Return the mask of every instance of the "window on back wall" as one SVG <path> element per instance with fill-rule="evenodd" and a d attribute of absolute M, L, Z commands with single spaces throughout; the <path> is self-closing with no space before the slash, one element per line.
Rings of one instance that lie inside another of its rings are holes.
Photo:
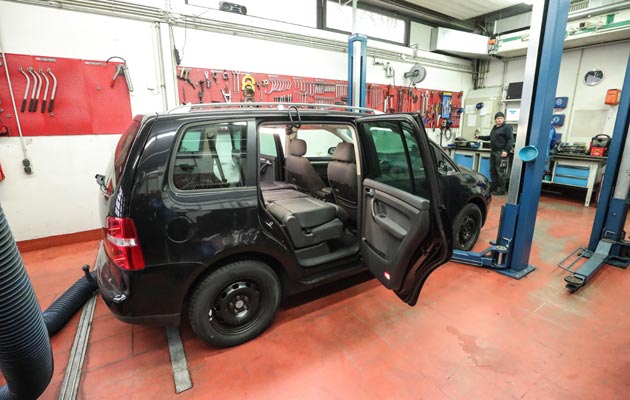
<path fill-rule="evenodd" d="M 227 12 L 239 13 L 239 11 L 245 11 L 248 16 L 283 22 L 315 28 L 317 27 L 317 0 L 231 0 L 227 1 L 213 0 L 186 0 L 187 4 L 206 8 L 223 10 Z M 222 9 L 220 3 L 224 4 Z"/>
<path fill-rule="evenodd" d="M 361 9 L 357 9 L 356 29 L 358 33 L 361 33 L 371 37 L 404 44 L 406 33 L 406 23 L 404 19 L 397 18 L 372 11 Z M 351 4 L 344 6 L 345 1 L 340 4 L 338 1 L 328 0 L 326 6 L 326 28 L 340 31 L 349 32 L 352 30 L 352 9 Z"/>

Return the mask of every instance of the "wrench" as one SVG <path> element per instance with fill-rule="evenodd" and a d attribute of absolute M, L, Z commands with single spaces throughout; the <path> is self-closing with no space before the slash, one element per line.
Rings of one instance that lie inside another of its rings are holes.
<path fill-rule="evenodd" d="M 224 89 L 222 89 L 221 92 L 224 98 L 224 101 L 227 103 L 231 103 L 231 93 L 228 91 Z"/>
<path fill-rule="evenodd" d="M 53 79 L 53 87 L 51 93 L 50 100 L 48 108 L 48 112 L 51 113 L 53 112 L 53 106 L 56 94 L 57 86 L 57 79 L 49 67 L 46 71 L 50 74 Z"/>
<path fill-rule="evenodd" d="M 208 71 L 204 71 L 204 73 L 206 85 L 207 88 L 210 88 L 210 84 L 209 75 Z"/>
<path fill-rule="evenodd" d="M 35 101 L 33 107 L 33 112 L 36 112 L 38 108 L 40 95 L 41 95 L 41 90 L 43 82 L 43 79 L 35 69 L 33 69 L 33 73 L 38 77 L 38 84 Z"/>
<path fill-rule="evenodd" d="M 21 112 L 23 113 L 25 111 L 26 103 L 28 96 L 30 84 L 30 78 L 27 73 L 23 70 L 22 65 L 18 67 L 19 72 L 23 74 L 27 81 L 23 100 L 21 108 Z"/>
<path fill-rule="evenodd" d="M 49 87 L 49 80 L 47 76 L 44 72 L 42 68 L 41 69 L 40 67 L 39 72 L 46 82 L 45 90 L 44 90 L 42 102 L 41 113 L 45 112 L 47 98 L 47 94 Z"/>
<path fill-rule="evenodd" d="M 38 83 L 38 79 L 36 75 L 34 74 L 33 69 L 32 67 L 28 67 L 28 71 L 31 75 L 33 78 L 33 85 L 30 98 L 28 111 L 31 112 L 33 111 L 33 106 L 36 92 Z"/>

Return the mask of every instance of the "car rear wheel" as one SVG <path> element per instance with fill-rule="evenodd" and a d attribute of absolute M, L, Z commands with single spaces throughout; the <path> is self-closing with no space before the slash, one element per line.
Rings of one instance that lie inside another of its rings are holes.
<path fill-rule="evenodd" d="M 477 205 L 470 203 L 465 206 L 455 218 L 453 226 L 453 248 L 466 251 L 470 251 L 478 240 L 482 223 L 482 213 Z"/>
<path fill-rule="evenodd" d="M 266 264 L 256 261 L 240 261 L 222 267 L 213 272 L 201 281 L 194 290 L 189 303 L 189 317 L 194 333 L 208 344 L 218 347 L 227 347 L 234 346 L 247 342 L 262 333 L 271 323 L 279 306 L 281 295 L 280 282 L 275 272 Z"/>

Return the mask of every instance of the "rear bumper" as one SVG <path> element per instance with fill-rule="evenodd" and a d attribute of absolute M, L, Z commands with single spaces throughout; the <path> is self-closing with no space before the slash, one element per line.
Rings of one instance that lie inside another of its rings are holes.
<path fill-rule="evenodd" d="M 177 312 L 169 313 L 159 313 L 159 311 L 154 314 L 141 312 L 145 307 L 146 301 L 134 294 L 130 292 L 131 273 L 119 269 L 109 258 L 105 252 L 103 244 L 101 241 L 95 263 L 96 278 L 102 298 L 112 313 L 120 320 L 127 323 L 137 324 L 160 325 L 179 325 L 181 313 Z"/>

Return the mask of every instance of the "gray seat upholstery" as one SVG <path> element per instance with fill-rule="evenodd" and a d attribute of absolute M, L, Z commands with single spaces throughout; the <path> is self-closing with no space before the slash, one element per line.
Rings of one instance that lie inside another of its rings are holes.
<path fill-rule="evenodd" d="M 276 181 L 261 181 L 260 183 L 260 187 L 263 192 L 268 191 L 275 190 L 292 189 L 296 189 L 298 188 L 294 185 L 286 182 Z"/>
<path fill-rule="evenodd" d="M 358 198 L 357 187 L 357 169 L 355 159 L 354 146 L 350 143 L 339 143 L 336 148 L 331 161 L 328 166 L 328 177 L 336 204 L 343 208 L 347 212 L 349 220 L 356 223 L 357 219 Z"/>
<path fill-rule="evenodd" d="M 274 190 L 268 190 L 262 191 L 263 199 L 266 204 L 285 199 L 309 197 L 308 194 L 298 191 L 294 189 L 278 189 Z"/>
<path fill-rule="evenodd" d="M 295 198 L 276 200 L 268 207 L 268 211 L 285 227 L 295 247 L 300 248 L 311 246 L 322 242 L 340 237 L 343 230 L 343 223 L 337 217 L 338 210 L 334 205 L 326 203 L 322 201 L 308 197 Z"/>
<path fill-rule="evenodd" d="M 290 142 L 289 149 L 289 155 L 286 161 L 286 169 L 288 181 L 294 184 L 303 190 L 308 192 L 315 197 L 322 197 L 322 189 L 326 188 L 326 184 L 316 172 L 310 163 L 309 160 L 303 157 L 307 150 L 306 141 L 299 139 L 294 139 Z"/>

